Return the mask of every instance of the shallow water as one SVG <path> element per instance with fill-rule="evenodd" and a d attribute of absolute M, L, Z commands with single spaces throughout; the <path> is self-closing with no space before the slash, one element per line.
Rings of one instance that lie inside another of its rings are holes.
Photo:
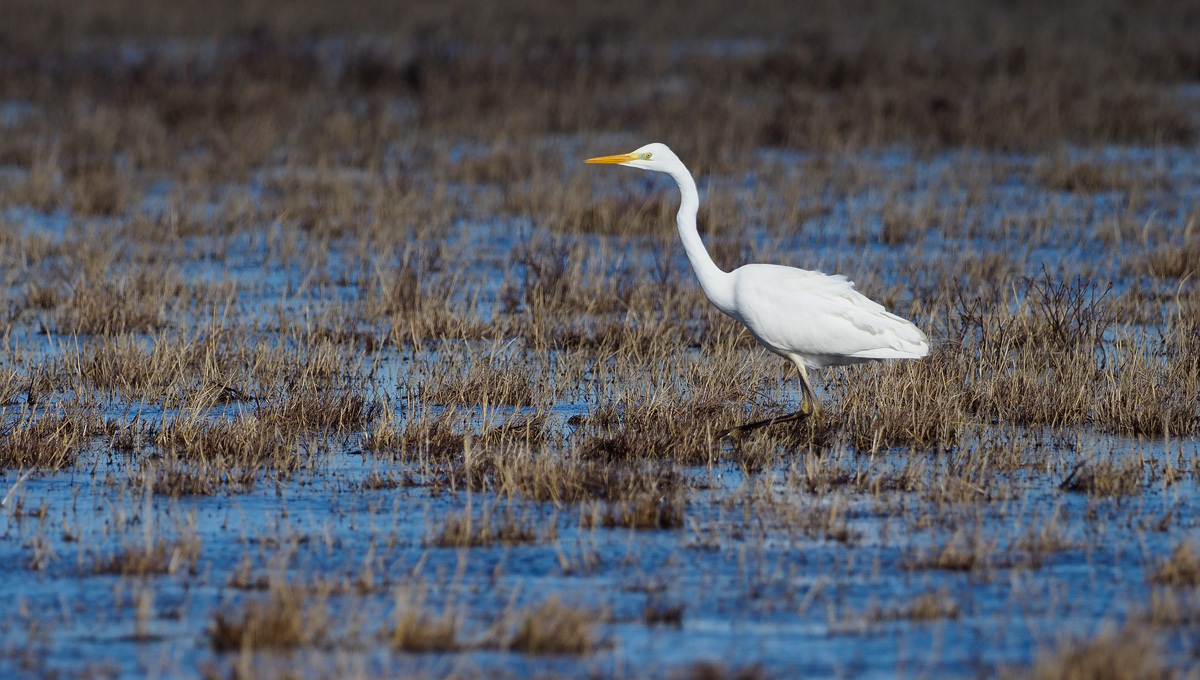
<path fill-rule="evenodd" d="M 5 655 L 44 654 L 49 668 L 67 671 L 102 664 L 120 678 L 163 672 L 188 674 L 213 655 L 204 636 L 213 610 L 262 594 L 229 586 L 247 554 L 257 575 L 282 543 L 294 551 L 285 571 L 292 581 L 355 579 L 367 565 L 377 580 L 369 591 L 333 597 L 332 608 L 343 616 L 382 620 L 394 604 L 390 585 L 424 581 L 428 607 L 439 612 L 448 600 L 466 609 L 467 630 L 483 631 L 507 605 L 544 600 L 550 593 L 609 614 L 602 628 L 606 650 L 581 659 L 556 658 L 552 666 L 564 673 L 653 673 L 703 659 L 740 666 L 758 664 L 781 677 L 815 674 L 891 678 L 897 671 L 958 677 L 1006 664 L 1020 664 L 1062 636 L 1093 634 L 1099 622 L 1138 615 L 1149 599 L 1145 554 L 1168 554 L 1182 535 L 1195 535 L 1196 485 L 1186 481 L 1161 490 L 1151 484 L 1137 497 L 1102 502 L 1028 480 L 1013 501 L 953 509 L 965 528 L 976 524 L 1005 560 L 1021 561 L 1024 552 L 1005 548 L 1041 523 L 1054 522 L 1072 547 L 1036 557 L 1034 562 L 974 572 L 911 568 L 913 557 L 951 539 L 956 522 L 922 531 L 908 524 L 928 502 L 904 493 L 813 498 L 765 472 L 748 479 L 729 464 L 692 471 L 711 487 L 688 497 L 687 528 L 669 532 L 581 528 L 551 504 L 517 503 L 535 516 L 557 518 L 557 540 L 545 545 L 458 549 L 428 546 L 431 519 L 469 504 L 477 509 L 496 500 L 483 493 L 430 495 L 424 488 L 363 489 L 368 472 L 388 467 L 343 452 L 354 444 L 334 445 L 320 472 L 277 484 L 264 479 L 249 493 L 172 500 L 105 483 L 131 462 L 99 455 L 71 475 L 31 476 L 10 492 L 0 547 L 0 601 L 6 602 Z M 91 573 L 96 560 L 134 542 L 147 525 L 186 532 L 202 545 L 196 572 L 131 579 Z M 742 523 L 731 500 L 751 483 L 771 484 L 778 500 L 802 509 L 815 504 L 843 503 L 850 538 L 843 542 L 768 524 Z M 376 670 L 437 672 L 463 664 L 522 673 L 529 668 L 547 669 L 543 659 L 493 652 L 470 653 L 467 660 L 390 653 L 368 639 L 363 650 L 336 652 Z M 928 622 L 873 620 L 869 611 L 943 589 L 962 609 L 957 618 Z M 683 607 L 682 625 L 646 627 L 641 618 L 649 604 Z M 1133 446 L 1113 441 L 1114 455 L 1177 456 L 1194 447 Z M 1071 520 L 1086 513 L 1100 515 L 1103 538 L 1081 536 L 1084 526 Z M 153 593 L 153 614 L 139 625 L 133 600 L 143 589 Z M 1171 514 L 1166 531 L 1142 525 L 1142 520 Z M 1185 654 L 1196 639 L 1184 631 L 1173 654 Z M 901 465 L 906 456 L 897 452 L 883 465 Z M 17 484 L 18 474 L 7 472 L 5 490 Z M 587 565 L 577 571 L 563 569 L 564 560 Z M 30 571 L 30 559 L 43 560 L 44 569 Z"/>
<path fill-rule="evenodd" d="M 430 536 L 446 513 L 510 507 L 491 493 L 448 491 L 432 483 L 370 489 L 372 474 L 419 475 L 418 469 L 362 453 L 362 433 L 307 441 L 319 464 L 286 477 L 263 476 L 249 492 L 167 499 L 128 482 L 130 470 L 149 464 L 145 450 L 132 457 L 98 443 L 69 473 L 2 472 L 3 524 L 0 547 L 0 674 L 95 672 L 102 677 L 197 676 L 206 664 L 225 672 L 237 655 L 212 651 L 207 633 L 216 612 L 265 595 L 258 589 L 235 586 L 243 577 L 283 576 L 291 583 L 371 583 L 330 595 L 333 645 L 258 655 L 260 667 L 305 665 L 315 677 L 329 670 L 398 675 L 478 674 L 655 677 L 702 659 L 734 667 L 758 665 L 775 677 L 963 677 L 1027 664 L 1065 638 L 1090 637 L 1104 626 L 1144 616 L 1153 588 L 1147 578 L 1181 541 L 1200 539 L 1195 474 L 1170 481 L 1146 477 L 1136 495 L 1102 499 L 1057 488 L 1072 473 L 1063 460 L 1135 458 L 1187 464 L 1200 454 L 1196 439 L 1134 440 L 1083 431 L 1021 434 L 1046 454 L 1046 468 L 1007 472 L 1012 497 L 980 503 L 948 503 L 905 491 L 808 493 L 790 480 L 804 468 L 804 452 L 797 451 L 787 468 L 745 473 L 734 449 L 721 449 L 713 466 L 692 468 L 683 529 L 646 531 L 586 527 L 574 507 L 512 500 L 511 508 L 555 529 L 554 539 L 536 544 L 463 549 L 432 546 Z M 1093 235 L 1106 216 L 1174 224 L 1194 203 L 1200 175 L 1194 152 L 1174 149 L 1105 149 L 1088 157 L 1151 163 L 1170 186 L 1132 210 L 1118 197 L 1043 191 L 1020 173 L 994 187 L 988 209 L 967 214 L 968 235 L 933 230 L 918 247 L 882 247 L 878 222 L 863 227 L 862 216 L 897 198 L 869 192 L 821 196 L 830 209 L 784 236 L 768 231 L 746 234 L 754 251 L 793 264 L 855 273 L 854 261 L 883 285 L 921 285 L 909 275 L 964 250 L 1014 249 L 1026 275 L 1045 266 L 1121 279 L 1121 257 Z M 421 588 L 429 612 L 452 607 L 464 616 L 464 639 L 480 639 L 502 613 L 556 596 L 596 612 L 602 647 L 591 655 L 542 657 L 490 650 L 427 654 L 397 653 L 378 637 L 394 609 L 399 587 Z M 300 265 L 268 263 L 262 240 L 250 238 L 220 263 L 202 260 L 179 265 L 187 278 L 248 283 L 239 293 L 269 339 L 275 315 L 316 313 L 322 301 L 296 292 L 310 272 Z M 963 198 L 945 193 L 941 179 L 968 164 L 1029 170 L 1039 158 L 959 152 L 926 157 L 897 149 L 846 159 L 882 171 L 912 174 L 906 204 L 957 205 Z M 511 221 L 465 225 L 446 237 L 478 255 L 457 295 L 478 297 L 481 320 L 492 318 L 509 256 L 537 226 Z M 201 547 L 195 569 L 141 578 L 96 573 L 95 564 L 134 545 L 145 535 L 183 536 Z M 370 388 L 402 418 L 422 371 L 436 370 L 438 355 L 386 348 L 375 359 Z M 836 465 L 867 475 L 884 474 L 917 462 L 931 470 L 977 453 L 989 440 L 985 431 L 951 452 L 842 453 Z M 981 569 L 928 568 L 921 560 L 947 544 L 968 539 L 984 543 L 993 564 Z M 79 226 L 69 215 L 8 211 L 3 219 L 47 240 L 63 239 Z M 57 354 L 68 339 L 20 327 L 7 340 L 27 353 L 27 365 Z M 577 385 L 572 397 L 550 404 L 550 432 L 570 441 L 569 419 L 598 407 Z M 958 614 L 921 622 L 895 610 L 928 593 L 941 593 L 956 605 Z M 800 515 L 833 506 L 845 520 L 836 536 L 779 520 L 781 507 Z M 179 410 L 98 395 L 109 418 L 133 411 L 150 422 L 170 421 Z M 1197 628 L 1181 627 L 1167 632 L 1169 658 L 1183 666 L 1193 661 Z M 1033 234 L 1004 220 L 1048 213 L 1058 215 L 1057 228 Z M 679 625 L 646 625 L 646 607 L 683 609 Z M 701 183 L 709 193 L 754 185 L 753 178 L 725 177 Z M 355 266 L 334 249 L 324 274 L 336 282 Z M 1033 549 L 1021 544 L 1048 527 L 1057 548 Z M 489 416 L 464 408 L 464 428 L 479 428 Z M 763 151 L 774 163 L 797 165 L 806 157 Z M 785 384 L 773 397 L 790 405 L 796 397 Z M 687 270 L 679 248 L 669 255 L 673 268 Z M 1 417 L 7 426 L 22 406 L 11 403 Z M 703 363 L 703 353 L 689 349 L 683 360 Z M 345 284 L 336 295 L 351 299 L 358 290 Z M 490 415 L 503 419 L 520 409 L 502 408 Z M 244 407 L 214 408 L 214 419 Z M 772 512 L 755 509 L 766 493 Z M 622 386 L 596 388 L 606 398 Z"/>

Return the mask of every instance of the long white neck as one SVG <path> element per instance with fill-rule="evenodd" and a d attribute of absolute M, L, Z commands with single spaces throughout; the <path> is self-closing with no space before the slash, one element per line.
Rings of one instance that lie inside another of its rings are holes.
<path fill-rule="evenodd" d="M 700 237 L 697 227 L 697 214 L 699 206 L 699 196 L 695 182 L 689 171 L 680 163 L 677 168 L 673 168 L 668 172 L 678 184 L 681 194 L 681 204 L 677 216 L 677 227 L 687 256 L 706 296 L 713 304 L 727 314 L 731 314 L 733 309 L 733 292 L 730 274 L 719 268 L 708 253 Z"/>

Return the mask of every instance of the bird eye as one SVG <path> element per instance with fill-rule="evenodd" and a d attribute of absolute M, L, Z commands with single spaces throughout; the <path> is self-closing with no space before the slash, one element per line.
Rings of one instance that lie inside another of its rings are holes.
<path fill-rule="evenodd" d="M 650 160 L 652 156 L 652 153 L 648 152 L 646 152 L 642 154 L 642 159 L 645 160 Z"/>

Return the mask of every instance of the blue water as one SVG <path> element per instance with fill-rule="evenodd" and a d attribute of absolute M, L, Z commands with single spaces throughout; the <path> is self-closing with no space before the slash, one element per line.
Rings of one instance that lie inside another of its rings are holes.
<path fill-rule="evenodd" d="M 148 450 L 129 456 L 96 441 L 74 469 L 56 474 L 7 470 L 0 479 L 0 677 L 97 670 L 111 677 L 198 677 L 206 663 L 226 671 L 238 655 L 212 652 L 206 634 L 215 612 L 266 594 L 232 585 L 248 564 L 251 576 L 284 578 L 292 584 L 351 583 L 369 571 L 375 584 L 365 591 L 337 592 L 330 601 L 338 647 L 259 655 L 255 664 L 308 668 L 313 677 L 364 669 L 367 675 L 441 674 L 472 669 L 523 677 L 532 672 L 654 678 L 702 659 L 737 667 L 759 665 L 776 677 L 963 677 L 1025 664 L 1066 637 L 1086 637 L 1144 614 L 1153 587 L 1146 578 L 1183 541 L 1200 542 L 1195 468 L 1200 446 L 1194 438 L 1138 441 L 1091 432 L 1031 432 L 998 424 L 969 435 L 950 453 L 827 451 L 833 466 L 871 477 L 922 465 L 928 476 L 1007 437 L 1030 449 L 1027 467 L 1007 473 L 1015 495 L 987 502 L 947 504 L 919 492 L 859 493 L 848 487 L 818 496 L 789 481 L 806 463 L 798 451 L 785 468 L 745 474 L 727 448 L 712 466 L 691 468 L 684 528 L 662 531 L 589 528 L 579 522 L 580 507 L 514 500 L 514 510 L 557 527 L 550 543 L 460 550 L 429 545 L 439 518 L 467 507 L 503 509 L 510 501 L 487 493 L 439 490 L 435 484 L 365 489 L 369 476 L 421 472 L 362 452 L 361 431 L 307 442 L 315 467 L 286 477 L 264 473 L 249 492 L 169 499 L 126 484 L 130 472 L 148 464 Z M 915 244 L 884 245 L 879 239 L 881 205 L 898 198 L 872 188 L 846 193 L 833 186 L 812 199 L 828 209 L 787 228 L 769 223 L 773 210 L 705 236 L 743 241 L 754 258 L 847 273 L 869 292 L 926 285 L 928 272 L 965 253 L 1005 252 L 1021 275 L 1079 271 L 1132 286 L 1120 249 L 1096 237 L 1109 219 L 1145 226 L 1148 240 L 1166 243 L 1181 237 L 1200 195 L 1200 168 L 1191 149 L 1066 150 L 1071 159 L 1143 163 L 1168 179 L 1163 189 L 1134 205 L 1120 192 L 1076 195 L 1044 189 L 1033 172 L 1040 158 L 964 151 L 927 156 L 893 149 L 824 160 L 911 175 L 901 202 L 961 211 L 969 225 L 937 224 Z M 417 655 L 393 652 L 379 638 L 402 587 L 421 588 L 432 613 L 453 605 L 464 617 L 464 638 L 477 640 L 505 610 L 539 603 L 554 595 L 596 611 L 602 649 L 589 656 L 541 658 L 496 651 Z M 238 284 L 238 314 L 256 320 L 261 342 L 280 342 L 270 323 L 282 315 L 318 318 L 323 304 L 359 295 L 346 245 L 332 242 L 319 293 L 304 287 L 311 270 L 300 262 L 271 262 L 265 240 L 281 236 L 269 228 L 263 235 L 240 237 L 222 257 L 193 259 L 176 265 L 186 279 Z M 463 273 L 451 303 L 472 307 L 483 324 L 494 318 L 511 254 L 534 238 L 553 238 L 547 226 L 518 216 L 486 222 L 468 216 L 441 237 L 474 253 L 478 265 Z M 482 340 L 423 349 L 386 347 L 369 358 L 369 391 L 403 419 L 414 415 L 406 397 L 451 354 L 516 351 Z M 1182 471 L 1173 484 L 1147 477 L 1136 496 L 1103 500 L 1058 489 L 1076 460 L 1136 458 Z M 94 564 L 142 540 L 149 528 L 156 536 L 182 536 L 201 545 L 194 572 L 131 578 L 95 573 Z M 595 394 L 616 401 L 622 385 L 566 385 L 549 409 L 552 447 L 538 455 L 564 455 L 557 442 L 572 443 L 571 417 L 591 413 Z M 7 229 L 55 242 L 78 238 L 106 225 L 22 208 L 2 214 Z M 23 359 L 2 369 L 23 371 L 89 338 L 69 338 L 25 324 L 3 336 Z M 965 537 L 978 537 L 996 564 L 973 572 L 913 568 L 926 554 Z M 961 609 L 958 618 L 922 622 L 871 619 L 872 608 L 898 606 L 935 591 L 945 591 Z M 147 422 L 169 421 L 181 412 L 160 404 L 124 403 L 116 395 L 93 394 L 107 418 L 138 411 Z M 679 276 L 688 276 L 681 248 L 651 256 L 639 247 L 618 263 L 599 258 L 583 266 L 649 269 L 658 256 Z M 780 518 L 835 507 L 850 539 L 844 542 Z M 947 188 L 956 173 L 993 165 L 1003 167 L 982 200 Z M 1068 546 L 1029 562 L 1020 544 L 1048 525 Z M 474 432 L 525 411 L 462 409 L 457 427 Z M 702 192 L 752 192 L 759 182 L 751 175 L 701 179 Z M 1196 640 L 1194 627 L 1166 632 L 1168 658 L 1185 664 Z M 644 625 L 646 605 L 683 607 L 681 627 Z M 799 173 L 814 156 L 764 151 L 760 160 Z M 7 429 L 25 406 L 21 398 L 0 408 L 0 427 Z M 597 178 L 597 193 L 626 190 L 635 179 Z M 170 186 L 160 186 L 141 208 L 163 211 Z M 794 404 L 793 386 L 783 384 L 763 399 Z M 235 404 L 214 409 L 206 417 L 238 416 L 252 407 Z M 268 172 L 233 192 L 254 195 Z M 703 352 L 692 347 L 679 360 L 703 365 Z M 1053 215 L 1053 227 L 1033 233 L 1029 223 Z M 585 235 L 592 244 L 613 246 L 604 235 Z M 139 624 L 136 601 L 151 601 Z M 773 503 L 745 500 L 769 492 Z M 184 245 L 204 251 L 205 238 Z M 663 385 L 672 394 L 687 386 Z"/>

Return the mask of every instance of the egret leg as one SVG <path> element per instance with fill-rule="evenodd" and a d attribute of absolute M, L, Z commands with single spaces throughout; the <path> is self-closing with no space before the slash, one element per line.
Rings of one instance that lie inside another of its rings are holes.
<path fill-rule="evenodd" d="M 802 361 L 793 358 L 792 360 L 799 370 L 802 398 L 801 408 L 793 413 L 744 424 L 723 431 L 718 438 L 722 439 L 731 436 L 740 436 L 763 427 L 797 421 L 819 413 L 819 401 L 808 379 L 807 372 Z"/>

